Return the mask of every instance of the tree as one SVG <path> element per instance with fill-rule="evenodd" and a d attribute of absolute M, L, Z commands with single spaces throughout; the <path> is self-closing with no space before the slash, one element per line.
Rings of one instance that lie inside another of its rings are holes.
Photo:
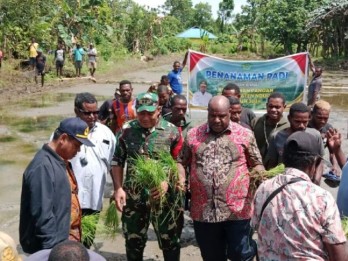
<path fill-rule="evenodd" d="M 342 56 L 348 57 L 348 32 L 347 28 L 348 20 L 348 0 L 334 0 L 327 4 L 319 7 L 310 13 L 309 21 L 306 27 L 306 33 L 307 33 L 313 36 L 313 42 L 311 46 L 311 51 L 317 53 L 320 45 L 322 45 L 322 56 L 326 57 L 333 56 L 333 57 Z"/>
<path fill-rule="evenodd" d="M 225 25 L 227 23 L 228 19 L 232 17 L 232 12 L 234 8 L 234 1 L 232 0 L 223 0 L 223 1 L 219 3 L 219 12 L 218 10 L 219 17 L 221 21 L 220 28 L 220 30 L 223 34 Z"/>
<path fill-rule="evenodd" d="M 250 16 L 256 24 L 257 30 L 262 38 L 268 39 L 277 45 L 282 45 L 285 53 L 293 53 L 293 44 L 297 44 L 297 51 L 305 50 L 308 40 L 308 35 L 304 33 L 305 27 L 309 12 L 322 4 L 326 0 L 294 0 L 290 1 L 286 0 L 247 0 L 251 7 L 249 11 Z"/>
<path fill-rule="evenodd" d="M 164 4 L 164 8 L 168 11 L 169 15 L 176 17 L 184 26 L 184 27 L 188 27 L 190 24 L 192 20 L 193 13 L 192 2 L 191 0 L 166 0 Z"/>
<path fill-rule="evenodd" d="M 198 26 L 205 29 L 212 24 L 212 15 L 211 6 L 207 3 L 197 3 L 194 8 L 193 15 L 192 26 Z"/>

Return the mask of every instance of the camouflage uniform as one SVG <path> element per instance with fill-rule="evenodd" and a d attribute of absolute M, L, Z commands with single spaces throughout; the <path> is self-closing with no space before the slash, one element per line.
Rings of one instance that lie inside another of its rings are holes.
<path fill-rule="evenodd" d="M 165 257 L 167 253 L 173 251 L 180 255 L 180 238 L 183 226 L 183 210 L 179 205 L 175 213 L 168 211 L 175 201 L 182 200 L 176 191 L 173 184 L 169 184 L 169 188 L 167 194 L 167 203 L 164 203 L 163 209 L 157 216 L 152 213 L 149 198 L 149 191 L 145 189 L 138 189 L 133 187 L 132 183 L 135 173 L 132 167 L 132 160 L 138 155 L 145 155 L 154 159 L 159 151 L 174 151 L 178 143 L 182 143 L 182 139 L 177 128 L 172 124 L 162 119 L 160 119 L 156 126 L 151 129 L 142 128 L 137 120 L 130 121 L 124 125 L 121 131 L 117 133 L 118 142 L 114 156 L 113 165 L 118 165 L 123 167 L 127 160 L 127 172 L 123 188 L 126 193 L 126 205 L 123 209 L 122 218 L 123 231 L 125 236 L 127 256 L 128 260 L 142 260 L 143 252 L 147 239 L 147 232 L 150 220 L 154 228 L 160 247 L 163 251 Z M 175 258 L 165 258 L 167 260 L 180 260 Z"/>

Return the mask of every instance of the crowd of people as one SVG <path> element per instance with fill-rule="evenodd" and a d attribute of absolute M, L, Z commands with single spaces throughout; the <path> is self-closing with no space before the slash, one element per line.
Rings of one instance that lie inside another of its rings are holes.
<path fill-rule="evenodd" d="M 56 73 L 57 77 L 62 78 L 64 73 L 63 69 L 66 62 L 67 58 L 70 58 L 74 65 L 76 71 L 75 73 L 76 77 L 81 77 L 81 71 L 85 57 L 87 57 L 88 63 L 88 68 L 90 75 L 90 79 L 96 83 L 95 74 L 97 67 L 97 51 L 93 43 L 90 43 L 88 48 L 84 48 L 78 43 L 74 44 L 73 48 L 71 48 L 69 53 L 68 48 L 62 43 L 58 43 L 57 49 L 53 51 L 54 55 L 54 62 L 56 69 Z M 43 52 L 39 45 L 33 37 L 30 42 L 28 47 L 29 55 L 29 63 L 30 69 L 34 71 L 35 75 L 34 78 L 37 85 L 38 82 L 38 77 L 41 77 L 41 86 L 44 87 L 44 80 L 46 65 L 46 57 Z M 1 61 L 3 56 L 0 50 L 0 68 L 1 66 Z"/>
<path fill-rule="evenodd" d="M 182 93 L 181 73 L 187 59 L 186 53 L 183 63 L 174 62 L 172 71 L 162 76 L 159 84 L 150 86 L 149 90 L 134 97 L 132 83 L 127 80 L 121 81 L 115 90 L 114 97 L 106 101 L 99 107 L 97 100 L 93 94 L 85 92 L 76 95 L 74 105 L 75 117 L 64 119 L 53 133 L 50 139 L 35 156 L 23 174 L 20 214 L 20 244 L 25 252 L 31 254 L 28 260 L 44 260 L 71 247 L 91 260 L 105 260 L 88 249 L 93 245 L 98 219 L 94 224 L 92 241 L 82 242 L 81 220 L 82 216 L 99 214 L 101 210 L 107 176 L 111 174 L 114 192 L 111 196 L 120 212 L 125 243 L 127 260 L 132 261 L 142 260 L 147 240 L 147 229 L 152 224 L 165 261 L 180 261 L 181 235 L 184 224 L 184 208 L 190 211 L 196 239 L 203 260 L 253 260 L 257 255 L 260 260 L 348 260 L 348 250 L 340 216 L 347 212 L 348 205 L 344 199 L 348 198 L 347 188 L 341 186 L 338 198 L 339 209 L 332 195 L 319 186 L 324 170 L 324 163 L 328 165 L 331 172 L 339 181 L 341 170 L 347 173 L 346 158 L 341 148 L 341 134 L 328 123 L 331 108 L 330 104 L 316 97 L 307 104 L 299 102 L 291 104 L 287 118 L 283 114 L 287 104 L 283 94 L 276 92 L 269 95 L 266 105 L 266 113 L 258 118 L 251 109 L 243 107 L 240 101 L 242 90 L 234 83 L 225 84 L 221 95 L 209 97 L 205 103 L 208 109 L 207 118 L 203 124 L 196 124 L 187 117 L 188 100 Z M 133 186 L 137 171 L 133 161 L 140 155 L 150 159 L 157 159 L 162 151 L 168 151 L 177 163 L 179 175 L 175 182 L 163 181 L 159 187 L 150 191 Z M 252 172 L 261 173 L 278 165 L 284 164 L 285 170 L 274 178 L 264 181 L 256 191 L 251 188 Z M 159 215 L 154 218 L 150 202 L 159 201 L 164 195 L 167 199 L 163 204 Z M 58 47 L 55 60 L 60 66 L 64 61 L 64 52 Z M 169 209 L 174 205 L 173 200 L 179 197 L 182 204 L 174 208 L 175 215 L 168 215 Z M 206 82 L 200 82 L 200 95 L 206 95 Z M 83 56 L 84 50 L 77 45 L 75 57 Z M 33 39 L 30 49 L 37 51 L 38 47 Z M 327 148 L 330 162 L 323 160 Z M 95 63 L 96 51 L 89 61 Z M 93 77 L 96 68 L 95 64 L 90 71 Z M 257 243 L 252 235 L 257 231 Z M 82 243 L 74 246 L 72 242 Z"/>

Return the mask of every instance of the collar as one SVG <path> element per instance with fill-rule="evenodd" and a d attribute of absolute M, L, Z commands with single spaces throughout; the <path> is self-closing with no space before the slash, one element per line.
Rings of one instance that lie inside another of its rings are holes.
<path fill-rule="evenodd" d="M 95 131 L 96 131 L 97 128 L 100 123 L 96 121 L 94 125 L 90 130 L 89 128 L 89 133 L 91 133 Z"/>
<path fill-rule="evenodd" d="M 65 165 L 65 162 L 61 156 L 48 145 L 48 143 L 47 143 L 43 145 L 42 149 L 49 153 L 49 154 L 57 160 L 61 162 L 61 163 Z"/>
<path fill-rule="evenodd" d="M 282 115 L 282 116 L 277 124 L 276 124 L 278 127 L 288 123 L 287 119 Z M 264 120 L 266 124 L 266 126 L 276 126 L 274 125 L 270 125 L 267 120 L 267 114 L 268 113 L 264 114 Z"/>
<path fill-rule="evenodd" d="M 204 131 L 208 134 L 210 133 L 216 135 L 221 135 L 225 133 L 231 134 L 229 133 L 231 133 L 233 128 L 232 127 L 233 123 L 232 125 L 232 121 L 229 121 L 229 124 L 227 128 L 223 131 L 217 134 L 212 132 L 210 128 L 208 123 L 206 123 L 206 131 Z"/>
<path fill-rule="evenodd" d="M 191 120 L 190 122 L 186 116 L 185 117 L 184 119 L 180 121 L 179 126 L 176 127 L 179 127 L 186 128 L 191 122 Z M 172 123 L 173 124 L 171 120 L 172 118 L 172 112 L 168 112 L 168 113 L 162 116 L 164 120 L 165 120 Z"/>
<path fill-rule="evenodd" d="M 287 175 L 295 177 L 298 177 L 306 181 L 311 182 L 312 182 L 308 175 L 302 171 L 298 169 L 294 168 L 286 168 L 284 174 Z"/>
<path fill-rule="evenodd" d="M 144 128 L 141 126 L 140 125 L 138 120 L 135 120 L 134 123 L 134 127 L 141 130 L 149 131 L 151 133 L 155 131 L 157 129 L 164 130 L 166 127 L 165 121 L 160 117 L 157 123 L 154 127 L 148 129 Z"/>

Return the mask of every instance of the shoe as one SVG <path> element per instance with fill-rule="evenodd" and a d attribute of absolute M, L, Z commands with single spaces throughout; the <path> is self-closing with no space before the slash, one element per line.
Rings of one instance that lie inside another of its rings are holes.
<path fill-rule="evenodd" d="M 341 178 L 339 178 L 341 177 L 336 175 L 331 171 L 329 171 L 329 172 L 322 175 L 322 178 L 323 176 L 325 178 L 324 182 L 329 186 L 333 188 L 335 188 L 339 186 Z"/>

